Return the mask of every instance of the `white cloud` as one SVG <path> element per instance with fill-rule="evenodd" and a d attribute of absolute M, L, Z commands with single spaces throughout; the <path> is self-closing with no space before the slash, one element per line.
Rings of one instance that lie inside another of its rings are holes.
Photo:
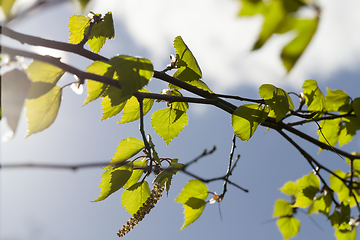
<path fill-rule="evenodd" d="M 210 0 L 205 3 L 201 1 L 168 1 L 156 0 L 152 1 L 142 0 L 135 1 L 129 0 L 124 0 L 120 2 L 108 1 L 110 2 L 99 1 L 95 8 L 105 11 L 112 9 L 115 20 L 123 23 L 136 43 L 143 47 L 150 53 L 152 61 L 157 69 L 165 68 L 164 61 L 168 61 L 169 54 L 173 53 L 172 42 L 177 35 L 181 35 L 196 57 L 203 72 L 204 80 L 213 88 L 220 92 L 224 92 L 237 86 L 250 84 L 258 86 L 262 83 L 289 84 L 299 87 L 303 81 L 313 75 L 320 76 L 325 78 L 342 69 L 350 69 L 355 67 L 360 59 L 360 36 L 358 25 L 360 18 L 358 11 L 360 5 L 359 1 L 319 1 L 322 8 L 320 24 L 313 40 L 291 73 L 287 76 L 279 56 L 282 48 L 290 40 L 293 33 L 271 37 L 262 49 L 254 52 L 249 52 L 261 28 L 262 17 L 242 18 L 236 18 L 240 5 L 238 1 L 224 1 Z M 285 83 L 284 79 L 290 80 Z"/>

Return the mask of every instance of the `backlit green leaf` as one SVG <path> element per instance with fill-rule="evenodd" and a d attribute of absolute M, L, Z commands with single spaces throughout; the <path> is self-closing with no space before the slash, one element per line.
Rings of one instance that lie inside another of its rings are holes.
<path fill-rule="evenodd" d="M 147 181 L 142 181 L 144 182 L 140 182 L 136 183 L 124 191 L 122 195 L 122 206 L 124 206 L 125 207 L 127 212 L 133 214 L 135 214 L 138 210 L 140 208 L 150 195 L 150 190 L 149 185 Z"/>
<path fill-rule="evenodd" d="M 111 168 L 106 170 L 102 175 L 102 180 L 99 186 L 101 188 L 101 192 L 99 197 L 95 200 L 93 202 L 101 201 L 105 199 L 113 193 L 117 191 L 124 186 L 124 185 L 128 180 L 130 177 L 132 173 L 132 167 L 131 165 L 129 166 L 123 166 L 116 168 Z"/>
<path fill-rule="evenodd" d="M 163 138 L 167 145 L 183 130 L 185 126 L 188 122 L 188 117 L 186 113 L 186 112 L 175 109 L 167 108 L 156 111 L 156 112 L 153 113 L 151 119 L 151 123 L 154 128 L 156 133 L 157 133 Z"/>
<path fill-rule="evenodd" d="M 154 144 L 150 135 L 149 133 L 147 136 L 147 140 L 149 144 L 151 150 L 151 154 L 153 158 L 157 163 L 160 167 L 161 166 L 161 162 L 157 152 L 155 149 L 155 144 Z"/>
<path fill-rule="evenodd" d="M 292 204 L 287 201 L 283 199 L 278 199 L 275 203 L 274 211 L 273 216 L 273 217 L 277 217 L 290 216 L 293 214 L 293 209 Z"/>
<path fill-rule="evenodd" d="M 87 80 L 86 85 L 88 89 L 88 94 L 87 98 L 84 103 L 84 105 L 102 96 L 108 87 L 108 86 L 103 84 L 103 83 L 91 80 Z M 93 73 L 98 75 L 105 76 L 111 78 L 113 78 L 114 74 L 114 70 L 111 69 L 111 65 L 107 63 L 100 61 L 94 61 L 92 64 L 87 67 L 86 71 L 90 73 Z M 102 117 L 105 119 L 107 119 L 103 117 L 105 116 Z M 104 111 L 107 112 L 107 110 Z"/>
<path fill-rule="evenodd" d="M 43 62 L 34 60 L 28 67 L 25 72 L 28 74 L 29 79 L 33 82 L 41 82 L 53 84 L 55 86 L 59 80 L 63 75 L 66 72 L 60 68 L 48 63 Z"/>
<path fill-rule="evenodd" d="M 1 6 L 4 13 L 7 18 L 11 16 L 11 12 L 10 12 L 15 1 L 16 0 L 5 0 L 1 2 Z"/>
<path fill-rule="evenodd" d="M 318 18 L 313 19 L 306 19 L 296 20 L 293 25 L 293 29 L 297 30 L 298 35 L 287 45 L 283 49 L 281 55 L 282 61 L 288 72 L 290 71 L 304 51 L 310 42 L 312 38 L 316 31 L 318 24 Z"/>
<path fill-rule="evenodd" d="M 124 109 L 120 122 L 117 123 L 121 124 L 131 122 L 136 120 L 140 118 L 140 108 L 139 103 L 136 97 L 132 96 L 126 103 Z M 149 111 L 153 105 L 154 99 L 149 99 L 145 98 L 147 99 L 143 99 L 143 111 L 144 117 Z M 145 89 L 142 89 L 138 91 L 140 92 L 144 92 L 149 93 L 151 92 Z"/>
<path fill-rule="evenodd" d="M 258 9 L 256 10 L 260 11 L 264 15 L 265 19 L 259 36 L 258 39 L 254 45 L 253 50 L 261 48 L 265 42 L 269 39 L 271 35 L 277 32 L 277 31 L 281 26 L 281 25 L 285 23 L 287 16 L 287 14 L 281 2 L 282 1 L 272 1 L 271 4 L 267 5 L 265 10 L 261 5 L 257 5 Z"/>
<path fill-rule="evenodd" d="M 297 180 L 297 185 L 300 192 L 299 193 L 296 197 L 296 201 L 294 205 L 292 206 L 296 207 L 300 207 L 304 208 L 307 207 L 313 203 L 315 195 L 319 191 L 320 185 L 320 180 L 315 174 L 311 173 L 308 175 L 304 175 L 301 179 Z"/>
<path fill-rule="evenodd" d="M 308 210 L 308 214 L 321 212 L 322 213 L 327 216 L 329 215 L 331 208 L 332 203 L 332 199 L 331 194 L 326 194 L 324 197 L 324 195 L 317 197 L 315 201 L 311 204 Z"/>
<path fill-rule="evenodd" d="M 192 223 L 198 218 L 199 218 L 203 211 L 206 204 L 205 200 L 208 195 L 208 189 L 206 185 L 197 179 L 193 179 L 188 182 L 184 187 L 179 195 L 175 201 L 182 203 L 184 207 L 185 221 L 181 229 L 182 230 L 187 226 Z"/>
<path fill-rule="evenodd" d="M 145 147 L 144 142 L 134 137 L 128 137 L 128 138 L 121 140 L 116 152 L 115 153 L 110 163 L 111 164 L 113 164 L 124 161 L 132 157 L 138 153 Z"/>
<path fill-rule="evenodd" d="M 177 66 L 178 70 L 174 73 L 174 77 L 184 81 L 189 81 L 198 80 L 202 77 L 202 73 L 198 64 L 193 54 L 183 40 L 181 36 L 177 36 L 174 41 L 174 46 L 177 56 L 176 55 L 177 61 Z"/>
<path fill-rule="evenodd" d="M 299 231 L 300 227 L 301 224 L 299 220 L 298 220 L 294 217 L 282 217 L 277 220 L 277 224 L 279 228 L 279 229 L 283 235 L 285 240 L 297 235 Z"/>
<path fill-rule="evenodd" d="M 143 160 L 138 160 L 133 162 L 133 169 L 134 169 L 131 176 L 124 186 L 122 187 L 125 189 L 127 189 L 135 184 L 140 178 L 144 172 L 144 170 L 142 169 L 135 169 L 138 168 L 144 168 L 145 166 L 148 162 L 144 156 L 142 159 Z"/>
<path fill-rule="evenodd" d="M 337 240 L 356 240 L 356 227 L 354 227 L 351 232 L 351 230 L 345 230 L 335 229 L 335 235 L 337 238 Z"/>
<path fill-rule="evenodd" d="M 280 88 L 278 88 L 270 84 L 262 84 L 259 89 L 259 93 L 260 97 L 264 99 L 266 104 L 269 105 L 276 115 L 276 121 L 280 121 L 290 110 L 294 110 L 294 105 L 292 101 L 287 92 Z"/>
<path fill-rule="evenodd" d="M 327 87 L 328 92 L 325 97 L 325 100 L 326 110 L 330 112 L 333 111 L 338 111 L 344 113 L 346 113 L 350 111 L 351 110 L 350 99 L 350 98 L 344 91 L 340 90 L 332 90 L 328 88 Z"/>
<path fill-rule="evenodd" d="M 118 103 L 122 102 L 130 98 L 132 94 L 143 88 L 149 81 L 153 74 L 153 66 L 150 60 L 143 58 L 134 57 L 125 55 L 118 55 L 109 60 L 109 64 L 113 67 L 110 68 L 116 71 L 121 88 L 120 92 L 113 96 L 109 96 Z M 109 94 L 107 89 L 106 94 Z"/>
<path fill-rule="evenodd" d="M 127 101 L 120 103 L 116 105 L 112 105 L 112 104 L 111 100 L 109 96 L 104 96 L 106 97 L 103 97 L 101 105 L 102 105 L 102 119 L 100 120 L 104 120 L 112 117 L 115 116 L 121 112 L 124 108 L 127 102 Z"/>
<path fill-rule="evenodd" d="M 251 138 L 260 123 L 261 123 L 265 120 L 268 114 L 269 110 L 266 106 L 261 106 L 257 104 L 249 103 L 241 106 L 236 109 L 232 115 L 232 125 L 237 136 L 243 141 L 247 141 Z"/>
<path fill-rule="evenodd" d="M 298 194 L 299 190 L 297 184 L 294 182 L 289 181 L 289 182 L 286 183 L 280 190 L 284 193 L 289 195 L 293 195 L 296 196 Z"/>
<path fill-rule="evenodd" d="M 320 124 L 320 129 L 318 130 L 319 140 L 320 141 L 327 144 L 327 145 L 334 146 L 335 146 L 339 138 L 340 130 L 340 126 L 341 119 L 339 118 L 336 119 L 326 120 L 321 121 Z"/>
<path fill-rule="evenodd" d="M 55 120 L 57 116 L 60 106 L 62 93 L 62 89 L 55 85 L 52 89 L 42 96 L 35 99 L 27 99 L 25 104 L 26 110 L 26 114 L 28 121 L 28 130 L 27 137 L 33 134 L 41 131 L 49 127 Z"/>
<path fill-rule="evenodd" d="M 324 96 L 318 86 L 316 81 L 314 80 L 306 80 L 303 85 L 305 100 L 306 98 L 306 105 L 308 106 L 308 110 L 311 111 L 323 111 L 325 107 L 325 101 Z"/>
<path fill-rule="evenodd" d="M 238 15 L 241 16 L 252 16 L 256 14 L 265 14 L 266 12 L 266 6 L 262 0 L 242 0 L 242 6 L 240 11 Z"/>
<path fill-rule="evenodd" d="M 85 32 L 85 30 L 90 24 L 90 19 L 82 15 L 74 15 L 69 18 L 69 26 L 68 24 L 70 34 L 69 37 L 69 43 L 73 44 L 77 44 L 81 42 L 83 40 Z"/>
<path fill-rule="evenodd" d="M 356 205 L 356 203 L 353 197 L 349 195 L 349 188 L 339 179 L 333 175 L 330 175 L 330 188 L 336 192 L 339 198 L 340 202 L 345 202 L 347 205 L 350 200 L 350 207 L 352 207 Z M 344 179 L 346 179 L 348 177 L 345 173 L 340 170 L 334 170 L 333 172 L 338 176 Z M 355 190 L 352 191 L 358 201 L 360 200 L 359 192 Z"/>
<path fill-rule="evenodd" d="M 102 47 L 105 43 L 106 39 L 109 39 L 114 38 L 114 28 L 112 14 L 113 13 L 109 12 L 107 13 L 106 13 L 102 21 L 95 23 L 91 31 L 91 33 L 87 42 L 93 52 L 98 53 Z"/>

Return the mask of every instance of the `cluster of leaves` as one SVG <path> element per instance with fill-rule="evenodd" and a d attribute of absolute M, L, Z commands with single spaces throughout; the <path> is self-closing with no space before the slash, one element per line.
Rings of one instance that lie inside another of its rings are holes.
<path fill-rule="evenodd" d="M 291 42 L 284 47 L 281 54 L 281 58 L 286 69 L 290 71 L 304 51 L 310 42 L 313 36 L 316 31 L 319 19 L 320 9 L 315 5 L 314 5 L 312 0 L 274 0 L 270 1 L 256 0 L 240 0 L 243 5 L 239 13 L 239 16 L 253 16 L 260 13 L 264 18 L 264 22 L 260 33 L 257 40 L 253 46 L 253 50 L 260 49 L 273 34 L 282 34 L 291 31 L 295 31 L 297 35 Z M 302 8 L 312 8 L 314 12 L 315 17 L 309 19 L 305 19 L 300 12 Z"/>
<path fill-rule="evenodd" d="M 275 203 L 274 212 L 273 217 L 278 217 L 277 224 L 285 239 L 296 236 L 300 228 L 300 221 L 294 217 L 299 208 L 306 209 L 308 215 L 321 213 L 325 215 L 335 229 L 335 234 L 338 240 L 356 240 L 356 228 L 359 224 L 359 220 L 351 216 L 350 208 L 355 206 L 359 198 L 359 165 L 353 168 L 356 173 L 351 177 L 350 173 L 346 174 L 339 170 L 335 170 L 333 175 L 330 176 L 330 188 L 326 185 L 321 187 L 320 183 L 320 179 L 316 174 L 312 172 L 295 181 L 289 181 L 279 190 L 284 193 L 291 196 L 291 202 L 279 198 Z M 336 193 L 340 202 L 339 204 L 334 198 L 334 193 Z M 358 187 L 351 187 L 351 185 L 356 186 Z M 333 202 L 336 204 L 332 207 Z"/>
<path fill-rule="evenodd" d="M 292 126 L 315 122 L 319 126 L 318 141 L 338 152 L 334 147 L 339 142 L 340 146 L 349 142 L 360 128 L 360 97 L 353 100 L 343 91 L 329 89 L 324 97 L 315 80 L 306 80 L 303 85 L 303 93 L 299 94 L 300 104 L 296 110 L 292 100 L 286 91 L 271 84 L 263 84 L 259 89 L 260 100 L 254 100 L 233 109 L 231 116 L 231 123 L 237 137 L 247 142 L 254 134 L 258 126 L 267 123 L 277 124 L 275 129 L 280 132 L 287 119 L 298 118 L 302 120 L 289 122 L 285 126 Z M 299 232 L 300 223 L 294 216 L 298 208 L 309 208 L 308 213 L 321 213 L 329 218 L 339 239 L 355 239 L 356 229 L 359 219 L 350 217 L 351 207 L 357 206 L 359 211 L 360 187 L 359 177 L 360 173 L 359 156 L 355 154 L 347 159 L 351 170 L 347 173 L 340 170 L 331 171 L 316 162 L 308 156 L 304 155 L 315 171 L 296 181 L 286 183 L 281 191 L 293 197 L 291 202 L 281 199 L 275 203 L 274 217 L 279 217 L 278 225 L 286 240 Z M 122 188 L 122 204 L 133 217 L 150 197 L 150 184 L 162 186 L 169 192 L 173 176 L 180 170 L 184 170 L 186 165 L 179 163 L 177 159 L 163 158 L 159 157 L 150 136 L 146 136 L 141 126 L 142 140 L 132 137 L 121 140 L 114 156 L 102 175 L 100 184 L 101 192 L 95 202 L 104 200 Z M 145 87 L 154 75 L 155 71 L 150 60 L 144 58 L 125 55 L 117 55 L 107 60 L 95 60 L 86 69 L 86 73 L 104 77 L 113 81 L 117 84 L 108 84 L 95 79 L 87 79 L 86 84 L 88 91 L 84 105 L 101 98 L 102 112 L 102 120 L 117 116 L 120 120 L 119 124 L 129 123 L 140 119 L 151 110 L 155 98 L 139 97 L 138 93 L 151 94 Z M 5 97 L 3 112 L 15 133 L 21 109 L 25 101 L 28 124 L 28 136 L 48 128 L 56 119 L 61 103 L 62 88 L 71 85 L 57 86 L 58 82 L 65 72 L 62 68 L 48 63 L 34 60 L 25 72 L 16 69 L 7 73 L 7 78 L 15 81 L 3 81 L 3 92 L 10 94 Z M 289 71 L 306 47 L 316 29 L 318 19 L 304 20 L 294 15 L 302 6 L 309 5 L 303 1 L 280 1 L 242 0 L 243 6 L 240 16 L 249 16 L 260 13 L 265 16 L 264 27 L 253 49 L 260 48 L 272 34 L 285 32 L 295 29 L 299 31 L 299 35 L 283 49 L 282 60 Z M 98 55 L 106 40 L 114 37 L 114 27 L 111 11 L 102 18 L 102 14 L 92 14 L 88 17 L 77 15 L 72 16 L 69 23 L 70 35 L 69 43 L 82 48 L 86 42 L 92 51 Z M 176 69 L 173 78 L 208 94 L 215 100 L 219 99 L 202 80 L 202 72 L 196 58 L 179 35 L 174 41 L 174 47 L 176 54 L 167 70 Z M 182 131 L 189 120 L 187 113 L 189 105 L 185 98 L 183 102 L 167 101 L 164 108 L 151 113 L 151 125 L 167 145 Z M 209 191 L 206 185 L 199 179 L 193 179 L 187 183 L 175 201 L 183 204 L 185 219 L 182 229 L 195 221 L 202 213 L 207 203 L 219 202 L 225 194 L 217 195 L 207 201 Z M 184 88 L 172 83 L 167 88 L 161 91 L 162 95 L 183 97 Z M 325 170 L 330 173 L 329 185 L 321 176 L 318 170 Z M 156 176 L 151 184 L 147 179 L 152 172 Z M 79 79 L 77 85 L 84 85 L 85 79 Z M 21 92 L 15 88 L 22 85 Z"/>

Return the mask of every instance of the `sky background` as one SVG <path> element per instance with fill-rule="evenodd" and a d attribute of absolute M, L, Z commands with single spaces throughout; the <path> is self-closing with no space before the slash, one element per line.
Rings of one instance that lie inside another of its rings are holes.
<path fill-rule="evenodd" d="M 103 14 L 112 10 L 115 27 L 115 39 L 107 41 L 100 54 L 110 58 L 118 53 L 146 57 L 152 61 L 156 70 L 162 70 L 169 62 L 169 54 L 174 54 L 172 42 L 180 34 L 195 56 L 203 73 L 203 79 L 214 92 L 237 95 L 244 97 L 258 98 L 258 88 L 261 84 L 270 83 L 289 91 L 300 92 L 302 83 L 307 79 L 316 79 L 322 91 L 326 95 L 326 87 L 345 90 L 352 98 L 359 97 L 360 59 L 360 16 L 358 12 L 360 2 L 355 0 L 343 1 L 328 0 L 319 1 L 322 11 L 320 25 L 311 43 L 290 74 L 286 74 L 279 57 L 282 47 L 293 37 L 293 33 L 272 37 L 263 48 L 255 52 L 249 52 L 261 28 L 262 17 L 240 18 L 236 16 L 240 8 L 240 2 L 233 0 L 218 1 L 214 0 L 204 1 L 123 0 L 119 1 L 102 0 L 93 2 L 87 10 Z M 236 153 L 242 156 L 230 180 L 249 190 L 245 193 L 231 186 L 220 206 L 222 215 L 221 221 L 217 204 L 206 206 L 202 216 L 193 224 L 180 231 L 183 221 L 182 205 L 173 201 L 190 178 L 180 172 L 175 176 L 168 198 L 163 197 L 149 215 L 127 235 L 125 239 L 219 239 L 283 239 L 274 221 L 267 222 L 272 218 L 274 202 L 279 198 L 290 199 L 278 190 L 286 181 L 293 181 L 309 173 L 312 169 L 296 150 L 276 133 L 260 126 L 253 138 L 246 142 L 237 141 Z M 1 169 L 0 240 L 28 240 L 117 239 L 116 232 L 131 217 L 121 205 L 121 193 L 115 193 L 103 202 L 90 202 L 98 197 L 100 191 L 98 187 L 103 170 L 99 168 L 79 170 Z M 137 122 L 119 125 L 117 116 L 101 123 L 101 105 L 99 100 L 82 107 L 87 94 L 77 95 L 68 88 L 63 90 L 63 99 L 57 119 L 51 127 L 26 139 L 26 120 L 24 111 L 17 132 L 13 139 L 1 146 L 1 163 L 55 163 L 72 164 L 110 161 L 120 141 L 130 136 L 141 138 Z M 152 136 L 160 157 L 179 158 L 180 162 L 186 163 L 198 156 L 205 150 L 217 146 L 216 152 L 193 165 L 189 170 L 205 178 L 219 177 L 226 173 L 233 131 L 230 122 L 230 115 L 211 106 L 191 105 L 188 113 L 190 121 L 182 133 L 167 146 L 147 122 L 145 131 Z M 61 41 L 68 42 L 68 20 L 70 16 L 82 13 L 74 4 L 64 3 L 42 11 L 35 12 L 11 23 L 9 27 L 19 32 Z M 311 216 L 321 228 L 300 211 L 296 216 L 302 223 L 299 235 L 295 239 L 334 239 L 334 231 L 324 216 Z M 74 55 L 42 48 L 23 46 L 4 37 L 1 42 L 5 45 L 19 47 L 45 54 L 61 57 L 63 61 L 83 70 L 92 62 Z M 317 155 L 318 148 L 295 138 L 318 160 L 332 169 L 347 168 L 338 156 L 323 151 Z M 150 91 L 159 92 L 168 85 L 154 78 L 147 87 Z M 342 148 L 347 151 L 360 151 L 360 140 L 357 136 L 353 141 Z M 207 184 L 210 191 L 222 192 L 222 182 Z M 58 84 L 63 85 L 75 79 L 69 74 L 65 74 Z M 315 136 L 317 125 L 309 125 L 301 128 Z M 164 103 L 155 104 L 151 112 L 164 107 Z M 2 120 L 2 135 L 8 130 Z M 150 121 L 150 114 L 145 117 L 146 122 Z M 293 97 L 295 105 L 299 101 Z"/>

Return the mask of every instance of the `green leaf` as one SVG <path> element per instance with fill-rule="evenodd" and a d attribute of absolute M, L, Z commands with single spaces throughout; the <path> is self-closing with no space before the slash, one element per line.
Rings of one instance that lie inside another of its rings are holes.
<path fill-rule="evenodd" d="M 142 181 L 144 182 L 140 182 L 136 183 L 129 188 L 124 191 L 122 195 L 122 206 L 125 207 L 127 212 L 133 214 L 135 214 L 143 204 L 148 198 L 150 195 L 150 190 L 149 185 L 147 181 Z"/>
<path fill-rule="evenodd" d="M 118 55 L 109 60 L 109 64 L 112 66 L 111 68 L 116 71 L 121 89 L 115 96 L 109 96 L 118 103 L 123 102 L 131 97 L 133 93 L 134 93 L 143 88 L 149 81 L 153 74 L 153 66 L 150 60 L 143 58 L 134 57 L 125 55 Z M 107 95 L 109 94 L 107 89 Z"/>
<path fill-rule="evenodd" d="M 241 16 L 252 16 L 256 14 L 265 14 L 266 12 L 266 6 L 262 0 L 242 0 L 242 7 L 238 15 Z"/>
<path fill-rule="evenodd" d="M 243 141 L 247 141 L 251 138 L 260 123 L 261 124 L 265 120 L 269 113 L 269 109 L 265 106 L 264 107 L 257 104 L 249 103 L 238 107 L 232 115 L 232 125 L 237 136 Z"/>
<path fill-rule="evenodd" d="M 11 16 L 11 10 L 13 5 L 15 1 L 16 0 L 4 0 L 6 1 L 2 1 L 1 6 L 4 13 L 7 19 L 8 18 Z"/>
<path fill-rule="evenodd" d="M 287 201 L 283 199 L 278 199 L 275 203 L 275 204 L 274 210 L 273 217 L 277 217 L 277 216 L 281 217 L 286 216 L 291 216 L 293 213 L 293 209 L 292 204 Z"/>
<path fill-rule="evenodd" d="M 117 163 L 125 161 L 138 153 L 145 147 L 144 142 L 134 137 L 128 137 L 128 138 L 121 140 L 116 152 L 115 153 L 110 163 L 110 166 Z"/>
<path fill-rule="evenodd" d="M 318 24 L 318 18 L 313 19 L 296 19 L 292 27 L 293 29 L 297 30 L 298 34 L 290 43 L 283 48 L 281 55 L 282 61 L 288 72 L 292 69 L 296 62 L 302 54 L 310 42 L 312 38 L 316 31 Z"/>
<path fill-rule="evenodd" d="M 277 220 L 277 224 L 279 228 L 279 229 L 283 235 L 285 240 L 297 235 L 300 229 L 300 221 L 298 220 L 294 217 L 282 217 Z"/>
<path fill-rule="evenodd" d="M 298 188 L 300 191 L 298 195 L 296 197 L 296 201 L 294 205 L 292 206 L 296 207 L 300 207 L 304 208 L 309 206 L 313 203 L 315 195 L 319 191 L 320 185 L 320 180 L 315 174 L 311 173 L 308 175 L 306 175 L 297 181 Z"/>
<path fill-rule="evenodd" d="M 108 87 L 108 86 L 103 84 L 103 83 L 91 80 L 87 80 L 88 95 L 83 105 L 85 105 L 90 102 L 102 96 Z M 111 78 L 113 78 L 114 74 L 114 70 L 111 70 L 111 65 L 107 63 L 100 61 L 94 61 L 92 64 L 87 67 L 86 71 L 90 73 L 96 74 L 101 76 L 105 76 Z M 116 104 L 114 104 L 110 106 L 114 106 Z"/>
<path fill-rule="evenodd" d="M 28 74 L 29 79 L 33 82 L 42 82 L 52 84 L 54 87 L 63 75 L 66 72 L 60 68 L 48 63 L 43 62 L 34 60 L 28 67 L 25 72 Z"/>
<path fill-rule="evenodd" d="M 269 39 L 271 35 L 277 32 L 277 31 L 287 19 L 287 14 L 281 2 L 282 1 L 272 1 L 271 4 L 267 5 L 265 10 L 263 6 L 262 6 L 258 4 L 257 6 L 259 11 L 264 15 L 265 19 L 259 36 L 258 39 L 254 45 L 253 50 L 255 50 L 261 48 L 265 42 Z"/>
<path fill-rule="evenodd" d="M 323 111 L 325 107 L 325 101 L 324 96 L 318 86 L 316 81 L 314 80 L 306 80 L 303 85 L 305 100 L 306 98 L 306 105 L 308 106 L 308 110 L 311 111 Z"/>
<path fill-rule="evenodd" d="M 335 235 L 337 238 L 337 240 L 356 240 L 356 228 L 353 228 L 352 231 L 348 230 L 344 230 L 338 229 L 335 230 Z"/>
<path fill-rule="evenodd" d="M 340 201 L 348 204 L 350 201 L 350 207 L 352 207 L 356 205 L 356 201 L 355 200 L 350 194 L 348 187 L 339 179 L 333 175 L 330 175 L 330 188 L 335 192 L 336 192 Z M 347 179 L 347 177 L 350 177 L 340 170 L 334 170 L 333 172 L 338 176 L 343 179 Z M 359 191 L 354 190 L 352 191 L 358 201 L 360 200 Z"/>
<path fill-rule="evenodd" d="M 319 137 L 318 136 L 319 141 L 331 146 L 335 146 L 339 138 L 340 132 L 341 123 L 341 119 L 339 118 L 336 119 L 326 120 L 321 121 L 319 125 L 320 125 L 320 128 L 317 133 L 318 133 Z"/>
<path fill-rule="evenodd" d="M 174 77 L 184 81 L 189 81 L 198 80 L 202 77 L 202 73 L 198 64 L 193 54 L 183 40 L 181 36 L 177 36 L 174 41 L 174 46 L 177 56 L 176 55 L 177 61 L 177 66 L 178 70 L 174 73 Z"/>
<path fill-rule="evenodd" d="M 105 171 L 102 175 L 102 180 L 99 186 L 101 188 L 101 192 L 99 197 L 95 200 L 91 201 L 94 202 L 101 201 L 105 199 L 113 193 L 117 191 L 124 186 L 124 185 L 128 180 L 130 177 L 132 173 L 132 165 L 128 166 L 125 166 L 127 165 L 116 168 L 112 168 Z"/>
<path fill-rule="evenodd" d="M 294 105 L 292 101 L 287 92 L 280 88 L 275 87 L 274 85 L 268 84 L 262 84 L 259 89 L 259 93 L 260 97 L 264 99 L 266 104 L 269 105 L 276 115 L 276 121 L 280 121 L 290 110 L 294 110 Z"/>
<path fill-rule="evenodd" d="M 94 24 L 93 28 L 91 29 L 91 33 L 87 42 L 93 52 L 98 53 L 102 47 L 105 43 L 106 39 L 109 39 L 114 38 L 114 28 L 112 14 L 113 13 L 109 12 L 107 13 L 106 13 L 102 21 L 100 21 Z M 86 29 L 85 33 L 88 30 Z"/>
<path fill-rule="evenodd" d="M 208 195 L 208 189 L 206 185 L 197 179 L 193 179 L 188 182 L 184 187 L 179 195 L 175 201 L 182 203 L 184 207 L 185 221 L 181 229 L 181 230 L 199 218 L 202 213 L 204 209 L 206 204 L 205 200 Z"/>
<path fill-rule="evenodd" d="M 344 91 L 340 90 L 332 90 L 328 88 L 327 87 L 328 92 L 326 96 L 325 97 L 326 110 L 330 112 L 333 111 L 337 111 L 341 113 L 346 113 L 350 111 L 351 110 L 350 99 L 350 98 Z"/>
<path fill-rule="evenodd" d="M 85 32 L 85 28 L 86 29 L 89 27 L 90 23 L 91 20 L 88 18 L 82 15 L 74 15 L 69 18 L 69 26 L 68 24 L 70 34 L 69 37 L 69 43 L 73 44 L 77 44 L 81 42 L 83 40 Z"/>
<path fill-rule="evenodd" d="M 184 167 L 184 164 L 178 163 L 176 158 L 176 162 L 172 164 L 166 169 L 165 169 L 159 174 L 157 176 L 154 181 L 155 182 L 159 183 L 160 187 L 161 186 L 166 183 L 166 187 L 167 195 L 170 188 L 172 178 L 178 171 Z"/>
<path fill-rule="evenodd" d="M 332 198 L 330 193 L 328 193 L 328 194 L 317 197 L 315 201 L 311 204 L 308 210 L 308 215 L 312 213 L 316 213 L 320 212 L 327 216 L 329 215 L 331 208 L 332 202 Z"/>
<path fill-rule="evenodd" d="M 143 160 L 138 160 L 133 162 L 133 166 L 134 170 L 133 171 L 131 176 L 124 186 L 122 187 L 125 189 L 127 189 L 135 184 L 140 178 L 144 172 L 144 170 L 142 169 L 135 169 L 136 168 L 144 168 L 148 161 L 144 156 L 142 159 Z"/>
<path fill-rule="evenodd" d="M 299 191 L 297 184 L 294 182 L 289 181 L 289 182 L 286 183 L 280 190 L 284 193 L 290 195 L 292 195 L 297 196 L 297 195 Z"/>
<path fill-rule="evenodd" d="M 27 99 L 25 104 L 26 110 L 26 114 L 28 121 L 28 132 L 27 137 L 33 134 L 41 131 L 49 127 L 55 120 L 57 116 L 60 106 L 62 93 L 62 89 L 55 85 L 52 89 L 42 96 L 35 99 Z"/>
<path fill-rule="evenodd" d="M 153 113 L 151 119 L 151 123 L 154 128 L 156 133 L 157 133 L 163 138 L 167 145 L 183 130 L 185 126 L 188 122 L 188 117 L 186 113 L 186 112 L 175 109 L 167 108 L 156 111 L 156 112 Z"/>
<path fill-rule="evenodd" d="M 123 110 L 125 106 L 128 101 L 123 102 L 116 105 L 115 104 L 113 105 L 110 97 L 108 96 L 104 96 L 106 97 L 103 97 L 101 105 L 102 105 L 102 117 L 101 121 L 112 117 L 117 115 L 118 114 Z"/>
<path fill-rule="evenodd" d="M 132 96 L 126 103 L 124 109 L 120 122 L 117 123 L 121 124 L 131 122 L 136 120 L 140 118 L 140 108 L 139 103 L 136 97 Z M 143 102 L 143 112 L 144 116 L 149 112 L 153 105 L 154 99 L 144 99 Z M 145 89 L 142 89 L 138 91 L 140 92 L 144 92 L 149 93 L 151 92 Z"/>
<path fill-rule="evenodd" d="M 12 70 L 7 72 L 1 76 L 1 111 L 2 117 L 6 117 L 8 125 L 15 134 L 18 124 L 18 123 L 24 103 L 30 87 L 31 83 L 27 76 L 24 72 L 17 69 Z"/>

